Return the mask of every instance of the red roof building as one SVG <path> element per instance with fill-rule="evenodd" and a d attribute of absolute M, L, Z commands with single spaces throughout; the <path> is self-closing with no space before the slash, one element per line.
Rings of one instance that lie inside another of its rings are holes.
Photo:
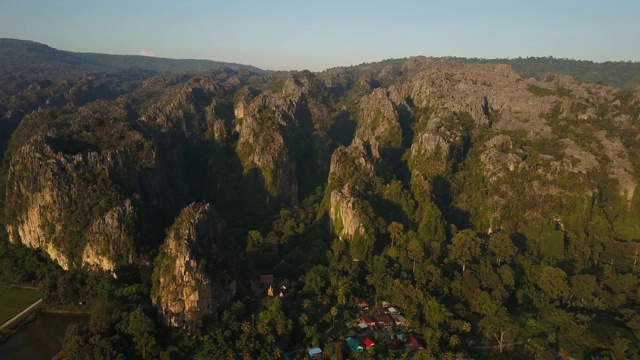
<path fill-rule="evenodd" d="M 368 336 L 363 342 L 364 345 L 368 348 L 375 345 L 375 344 Z"/>
<path fill-rule="evenodd" d="M 419 351 L 424 350 L 424 348 L 422 346 L 412 334 L 409 338 L 409 343 L 407 344 L 407 348 L 412 350 Z"/>
<path fill-rule="evenodd" d="M 369 316 L 363 316 L 360 320 L 366 324 L 371 327 L 375 327 L 376 325 L 376 323 L 374 319 L 373 319 Z"/>
<path fill-rule="evenodd" d="M 394 324 L 394 322 L 392 318 L 387 314 L 381 314 L 375 316 L 375 320 L 382 326 L 387 327 L 392 327 Z"/>

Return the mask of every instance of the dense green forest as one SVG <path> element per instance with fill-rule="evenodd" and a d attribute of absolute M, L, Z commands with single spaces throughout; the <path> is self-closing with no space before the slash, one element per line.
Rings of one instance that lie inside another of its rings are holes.
<path fill-rule="evenodd" d="M 640 357 L 639 282 L 638 273 L 640 196 L 635 192 L 640 172 L 640 91 L 585 83 L 599 79 L 539 76 L 552 68 L 527 62 L 508 65 L 420 57 L 313 72 L 262 73 L 248 69 L 221 68 L 198 73 L 163 73 L 138 69 L 82 72 L 20 85 L 25 79 L 12 79 L 0 101 L 3 134 L 1 184 L 0 281 L 7 285 L 36 285 L 49 308 L 79 308 L 91 312 L 88 327 L 71 326 L 64 337 L 60 359 L 183 359 L 258 359 L 307 358 L 309 348 L 319 347 L 326 359 L 466 359 L 471 358 L 512 359 L 626 359 Z M 346 338 L 376 342 L 357 353 L 349 347 Z M 632 64 L 616 69 L 638 78 Z"/>

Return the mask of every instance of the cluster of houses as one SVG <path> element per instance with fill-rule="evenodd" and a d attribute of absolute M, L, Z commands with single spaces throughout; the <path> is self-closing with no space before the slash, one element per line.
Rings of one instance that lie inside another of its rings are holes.
<path fill-rule="evenodd" d="M 356 320 L 356 327 L 363 333 L 357 337 L 348 337 L 344 339 L 345 345 L 354 353 L 361 353 L 366 349 L 376 346 L 375 342 L 366 334 L 372 331 L 386 331 L 394 328 L 397 330 L 407 327 L 406 320 L 397 308 L 394 307 L 389 303 L 383 300 L 381 309 L 374 314 L 365 315 Z M 400 349 L 405 348 L 412 351 L 420 351 L 425 349 L 416 338 L 412 334 L 407 335 L 399 333 L 394 335 L 391 340 L 391 347 L 395 349 Z M 308 348 L 308 357 L 311 359 L 319 359 L 322 355 L 322 351 L 320 347 Z M 365 311 L 369 311 L 369 305 L 365 300 L 361 300 L 358 306 Z"/>
<path fill-rule="evenodd" d="M 413 351 L 421 351 L 425 349 L 414 336 L 410 334 L 407 338 L 405 334 L 397 334 L 391 343 L 391 347 L 395 349 L 401 349 L 404 344 L 407 349 Z M 375 342 L 368 337 L 363 340 L 362 341 L 355 337 L 348 337 L 344 340 L 347 347 L 354 353 L 361 353 L 366 349 L 375 346 Z M 319 347 L 308 348 L 308 359 L 320 359 L 322 356 L 322 349 Z"/>
<path fill-rule="evenodd" d="M 389 346 L 394 349 L 399 350 L 405 349 L 413 351 L 420 351 L 425 349 L 413 335 L 400 333 L 407 328 L 406 320 L 399 310 L 386 301 L 382 301 L 381 306 L 373 311 L 370 311 L 368 302 L 364 299 L 359 302 L 358 306 L 364 315 L 358 318 L 355 322 L 356 327 L 359 331 L 359 335 L 345 338 L 342 344 L 353 353 L 360 353 L 377 345 L 372 338 L 380 341 L 379 346 Z M 287 279 L 279 280 L 270 274 L 261 274 L 258 281 L 252 282 L 257 297 L 285 297 L 290 283 Z M 318 347 L 307 348 L 307 358 L 312 359 L 322 359 L 322 349 Z M 387 331 L 392 329 L 396 332 L 391 334 Z"/>
<path fill-rule="evenodd" d="M 382 308 L 376 315 L 366 315 L 359 318 L 356 322 L 356 326 L 361 330 L 365 330 L 390 329 L 394 327 L 399 327 L 403 328 L 407 326 L 405 318 L 401 314 L 399 310 L 384 300 L 382 303 Z M 361 300 L 359 306 L 361 309 L 368 310 L 368 305 L 365 300 Z"/>

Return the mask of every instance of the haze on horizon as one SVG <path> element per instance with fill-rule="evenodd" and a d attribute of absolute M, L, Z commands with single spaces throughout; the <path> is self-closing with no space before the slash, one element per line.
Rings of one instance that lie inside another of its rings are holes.
<path fill-rule="evenodd" d="M 492 58 L 512 58 L 532 56 L 547 56 L 598 61 L 640 61 L 640 47 L 636 46 L 640 35 L 640 23 L 636 18 L 640 12 L 640 2 L 633 0 L 613 0 L 609 1 L 581 0 L 552 1 L 466 0 L 444 2 L 409 0 L 400 2 L 384 1 L 279 1 L 275 2 L 242 0 L 230 2 L 198 0 L 182 2 L 164 0 L 131 2 L 120 0 L 106 2 L 25 0 L 17 1 L 0 0 L 0 36 L 40 42 L 62 50 L 119 54 L 136 54 L 174 58 L 196 58 L 241 63 L 274 70 L 316 70 L 417 55 Z"/>

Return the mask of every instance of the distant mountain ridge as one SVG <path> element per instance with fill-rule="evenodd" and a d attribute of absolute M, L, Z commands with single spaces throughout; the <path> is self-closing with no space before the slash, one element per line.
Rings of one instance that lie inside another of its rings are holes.
<path fill-rule="evenodd" d="M 264 71 L 254 66 L 208 60 L 184 59 L 174 59 L 134 55 L 117 55 L 94 53 L 81 53 L 59 50 L 44 44 L 26 40 L 0 38 L 0 75 L 5 75 L 19 73 L 38 73 L 50 77 L 55 77 L 79 71 L 94 71 L 136 67 L 141 69 L 162 72 L 202 71 L 223 67 L 227 67 L 237 70 L 244 70 L 259 73 Z"/>
<path fill-rule="evenodd" d="M 0 76 L 23 74 L 38 74 L 43 78 L 62 78 L 74 73 L 120 69 L 135 67 L 145 70 L 161 72 L 205 71 L 227 66 L 234 70 L 245 70 L 255 73 L 264 73 L 265 71 L 257 67 L 250 65 L 209 60 L 163 58 L 137 55 L 117 55 L 97 53 L 83 53 L 60 50 L 34 41 L 4 38 L 0 38 Z M 489 63 L 510 65 L 520 76 L 541 79 L 548 74 L 553 73 L 569 75 L 579 81 L 604 84 L 620 88 L 631 88 L 640 86 L 640 62 L 618 61 L 597 62 L 586 60 L 563 59 L 551 57 L 529 57 L 510 59 L 453 58 L 466 63 Z M 337 68 L 350 68 L 357 69 L 374 65 L 401 65 L 406 59 L 396 58 L 373 63 L 350 66 L 341 66 Z"/>
<path fill-rule="evenodd" d="M 550 73 L 555 73 L 568 75 L 580 81 L 606 84 L 620 88 L 631 88 L 640 86 L 640 62 L 624 61 L 617 61 L 597 62 L 585 60 L 579 60 L 555 58 L 551 57 L 533 57 L 510 59 L 460 59 L 465 62 L 476 63 L 502 63 L 510 65 L 520 75 L 524 77 L 534 77 L 539 79 L 543 76 Z"/>
<path fill-rule="evenodd" d="M 448 57 L 431 57 L 435 59 L 446 59 L 452 62 L 456 62 L 472 64 L 507 64 L 523 78 L 534 78 L 538 80 L 544 80 L 548 74 L 558 74 L 567 75 L 583 83 L 595 83 L 625 89 L 640 87 L 640 62 L 626 61 L 616 61 L 596 62 L 587 60 L 562 59 L 550 57 L 533 57 L 509 59 L 503 58 L 490 59 L 478 58 Z M 367 63 L 351 66 L 333 68 L 325 71 L 343 68 L 355 71 L 373 71 L 389 66 L 397 68 L 402 66 L 409 59 L 425 58 L 423 55 L 409 58 L 393 58 L 371 63 Z"/>

